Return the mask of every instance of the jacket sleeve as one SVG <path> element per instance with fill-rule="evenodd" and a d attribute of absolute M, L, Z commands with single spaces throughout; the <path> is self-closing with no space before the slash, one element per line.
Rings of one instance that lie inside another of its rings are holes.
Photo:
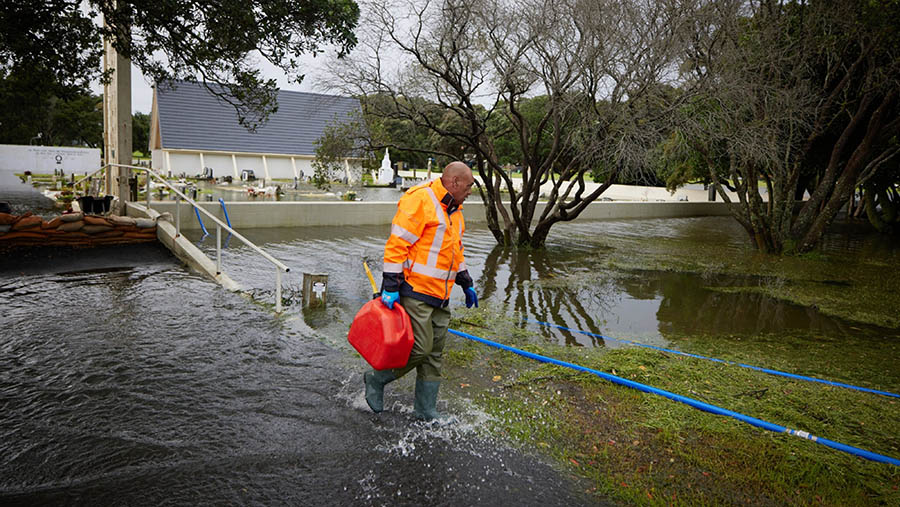
<path fill-rule="evenodd" d="M 398 209 L 392 221 L 390 235 L 385 245 L 383 273 L 382 291 L 398 292 L 404 280 L 403 270 L 404 264 L 408 259 L 410 249 L 420 238 L 425 226 L 424 219 L 423 202 L 414 195 L 404 195 L 398 203 Z"/>
<path fill-rule="evenodd" d="M 462 213 L 460 213 L 461 218 L 460 227 L 460 252 L 462 256 L 462 259 L 459 265 L 459 269 L 456 276 L 455 281 L 461 288 L 466 289 L 470 287 L 473 287 L 474 283 L 468 272 L 465 260 L 464 249 L 461 241 L 465 231 L 465 221 L 462 217 Z"/>
<path fill-rule="evenodd" d="M 455 279 L 455 283 L 464 289 L 466 289 L 474 285 L 473 281 L 467 270 L 463 270 L 458 272 Z"/>

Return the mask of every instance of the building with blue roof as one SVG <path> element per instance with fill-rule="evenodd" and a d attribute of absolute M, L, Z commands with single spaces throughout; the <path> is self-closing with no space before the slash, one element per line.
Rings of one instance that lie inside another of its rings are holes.
<path fill-rule="evenodd" d="M 313 173 L 312 162 L 315 158 L 315 142 L 329 124 L 344 121 L 361 112 L 360 102 L 355 98 L 304 92 L 280 90 L 277 96 L 278 110 L 269 116 L 268 121 L 252 132 L 240 124 L 234 107 L 209 91 L 203 84 L 186 81 L 176 81 L 171 84 L 157 85 L 154 89 L 150 131 L 150 146 L 152 166 L 172 175 L 184 174 L 190 176 L 206 173 L 210 168 L 216 177 L 230 175 L 238 179 L 244 170 L 251 170 L 257 178 L 276 179 L 288 179 L 310 177 Z"/>

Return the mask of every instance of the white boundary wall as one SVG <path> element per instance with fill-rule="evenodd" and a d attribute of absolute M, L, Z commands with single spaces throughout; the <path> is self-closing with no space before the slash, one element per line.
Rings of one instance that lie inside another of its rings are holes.
<path fill-rule="evenodd" d="M 18 172 L 28 171 L 47 174 L 53 173 L 58 169 L 62 169 L 67 174 L 92 172 L 100 168 L 100 150 L 95 148 L 41 146 L 17 145 L 0 145 L 0 170 L 6 170 Z"/>
<path fill-rule="evenodd" d="M 390 223 L 396 211 L 396 202 L 336 202 L 307 201 L 303 202 L 230 202 L 226 204 L 232 227 L 239 229 L 314 226 L 379 225 Z M 612 202 L 602 201 L 593 203 L 579 215 L 578 220 L 609 219 L 661 218 L 729 215 L 728 204 L 721 202 Z M 466 221 L 472 223 L 485 222 L 485 205 L 479 201 L 465 202 L 464 211 Z M 181 227 L 186 230 L 200 228 L 190 204 L 181 202 Z M 170 212 L 175 218 L 176 206 L 174 201 L 152 202 L 151 208 L 161 213 Z M 221 220 L 226 221 L 220 205 L 216 202 L 202 202 L 198 204 Z M 543 209 L 543 204 L 538 205 L 537 217 Z"/>

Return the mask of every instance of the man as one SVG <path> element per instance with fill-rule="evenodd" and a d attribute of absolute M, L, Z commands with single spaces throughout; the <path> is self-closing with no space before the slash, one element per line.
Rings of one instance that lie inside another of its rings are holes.
<path fill-rule="evenodd" d="M 413 329 L 414 343 L 408 363 L 402 368 L 391 370 L 373 370 L 364 374 L 366 402 L 375 413 L 382 412 L 384 386 L 415 368 L 417 374 L 414 406 L 416 418 L 431 421 L 440 417 L 435 408 L 441 379 L 442 353 L 450 318 L 448 307 L 450 293 L 455 282 L 463 288 L 467 307 L 478 306 L 477 297 L 463 257 L 462 235 L 466 229 L 460 206 L 470 194 L 474 180 L 471 170 L 464 162 L 455 161 L 446 166 L 440 178 L 412 188 L 401 197 L 391 228 L 391 234 L 385 246 L 381 302 L 390 309 L 397 302 L 407 311 Z"/>

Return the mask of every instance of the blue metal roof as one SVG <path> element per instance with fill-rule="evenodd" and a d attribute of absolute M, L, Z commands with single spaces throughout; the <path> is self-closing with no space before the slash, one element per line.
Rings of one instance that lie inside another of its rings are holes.
<path fill-rule="evenodd" d="M 258 127 L 254 133 L 239 124 L 234 107 L 211 94 L 202 84 L 185 81 L 176 81 L 174 87 L 166 85 L 155 87 L 162 149 L 184 149 L 210 151 L 315 155 L 314 141 L 320 137 L 326 125 L 346 119 L 351 112 L 361 110 L 358 99 L 348 97 L 282 90 L 277 94 L 278 111 L 270 115 L 268 122 Z"/>

